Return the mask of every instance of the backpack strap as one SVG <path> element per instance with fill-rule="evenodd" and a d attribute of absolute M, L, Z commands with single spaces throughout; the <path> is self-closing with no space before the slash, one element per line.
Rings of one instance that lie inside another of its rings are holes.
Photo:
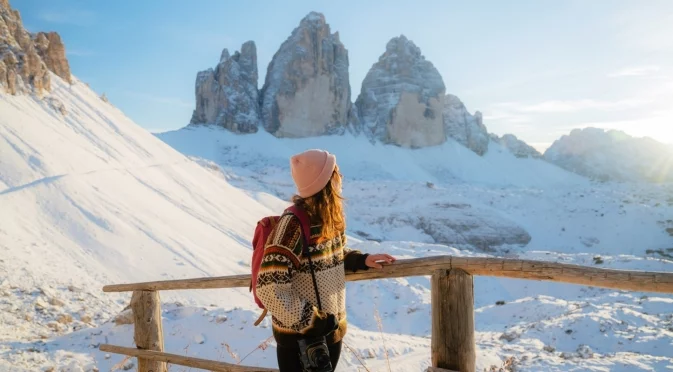
<path fill-rule="evenodd" d="M 291 214 L 298 218 L 301 226 L 304 246 L 303 247 L 308 253 L 308 247 L 310 243 L 310 223 L 309 218 L 306 212 L 301 208 L 295 205 L 292 205 L 286 209 L 286 213 Z"/>
<path fill-rule="evenodd" d="M 266 316 L 268 312 L 269 311 L 265 308 L 262 313 L 254 323 L 254 326 L 258 326 Z"/>
<path fill-rule="evenodd" d="M 308 216 L 304 210 L 294 204 L 293 206 L 287 208 L 286 212 L 293 215 L 299 219 L 302 231 L 303 243 L 303 252 L 307 257 L 309 264 L 310 271 L 317 300 L 318 304 L 318 308 L 321 312 L 322 309 L 320 297 L 311 256 L 309 249 L 310 243 L 310 222 Z"/>

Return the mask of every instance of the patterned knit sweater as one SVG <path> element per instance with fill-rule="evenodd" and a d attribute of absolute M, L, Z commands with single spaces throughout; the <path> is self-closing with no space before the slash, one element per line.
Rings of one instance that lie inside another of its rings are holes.
<path fill-rule="evenodd" d="M 302 252 L 303 244 L 302 230 L 298 218 L 291 215 L 283 215 L 267 240 L 257 280 L 256 294 L 272 315 L 273 335 L 279 345 L 296 346 L 299 338 L 305 333 L 319 326 L 314 316 L 313 306 L 318 307 L 308 260 Z M 320 237 L 321 225 L 311 226 L 311 235 L 309 247 L 323 311 L 335 315 L 338 322 L 338 329 L 326 337 L 329 344 L 339 342 L 345 335 L 347 327 L 345 299 L 345 270 L 368 270 L 365 264 L 366 254 L 346 248 L 346 237 L 344 233 L 332 239 L 324 239 Z"/>

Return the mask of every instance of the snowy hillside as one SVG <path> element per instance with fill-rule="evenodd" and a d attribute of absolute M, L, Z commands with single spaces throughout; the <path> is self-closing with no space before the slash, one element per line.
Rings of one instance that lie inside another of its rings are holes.
<path fill-rule="evenodd" d="M 71 330 L 103 323 L 129 303 L 127 296 L 103 295 L 100 290 L 106 283 L 243 273 L 248 271 L 249 244 L 256 219 L 272 212 L 244 192 L 227 184 L 217 172 L 201 167 L 133 123 L 118 110 L 102 100 L 84 84 L 76 80 L 72 86 L 52 75 L 52 92 L 42 100 L 31 96 L 0 95 L 0 267 L 3 295 L 14 300 L 1 302 L 0 341 L 24 341 L 55 336 Z M 163 298 L 191 302 L 222 304 L 234 301 L 250 308 L 249 295 L 242 291 L 227 291 L 227 299 L 218 291 L 191 293 L 186 297 L 178 293 L 165 293 Z M 63 105 L 65 115 L 49 106 L 56 101 Z"/>
<path fill-rule="evenodd" d="M 517 158 L 496 143 L 490 143 L 492 153 L 480 156 L 463 146 L 451 140 L 439 146 L 410 150 L 390 145 L 372 144 L 365 139 L 348 135 L 279 140 L 267 133 L 259 133 L 252 135 L 237 135 L 213 126 L 189 126 L 179 130 L 157 134 L 158 137 L 182 153 L 211 160 L 224 165 L 237 165 L 253 171 L 257 171 L 274 166 L 289 168 L 288 160 L 290 155 L 308 148 L 323 148 L 337 155 L 340 165 L 351 179 L 371 180 L 400 180 L 422 182 L 467 183 L 527 187 L 561 185 L 578 185 L 589 184 L 584 178 L 540 160 Z"/>
<path fill-rule="evenodd" d="M 164 276 L 180 277 L 225 272 L 243 272 L 244 268 L 233 258 L 246 257 L 251 232 L 258 217 L 271 211 L 240 190 L 229 185 L 215 172 L 205 169 L 169 147 L 133 123 L 115 108 L 104 102 L 83 84 L 77 81 L 72 87 L 53 77 L 56 87 L 46 99 L 61 101 L 67 113 L 56 112 L 42 101 L 26 96 L 1 96 L 0 141 L 0 174 L 4 187 L 0 192 L 3 208 L 0 232 L 5 246 L 22 245 L 33 257 L 20 272 L 39 270 L 41 277 L 60 278 L 64 269 L 85 279 L 99 281 L 142 280 Z M 80 273 L 76 265 L 82 265 L 82 261 L 101 265 L 94 270 L 90 266 Z M 73 251 L 73 246 L 83 247 L 81 251 Z M 29 257 L 15 257 L 22 261 Z"/>
<path fill-rule="evenodd" d="M 650 138 L 635 138 L 621 131 L 592 128 L 574 129 L 569 135 L 565 136 L 554 142 L 544 155 L 545 159 L 565 169 L 593 178 L 603 180 L 635 181 L 644 180 L 654 182 L 673 182 L 673 147 L 656 141 Z"/>

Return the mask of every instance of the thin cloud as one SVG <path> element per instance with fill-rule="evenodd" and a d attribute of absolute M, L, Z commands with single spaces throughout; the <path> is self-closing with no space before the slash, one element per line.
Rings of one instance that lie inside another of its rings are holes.
<path fill-rule="evenodd" d="M 623 69 L 612 73 L 607 76 L 613 78 L 622 77 L 645 76 L 649 75 L 653 75 L 657 73 L 661 70 L 661 66 L 641 66 L 637 67 L 632 67 Z"/>
<path fill-rule="evenodd" d="M 483 119 L 487 122 L 498 121 L 509 123 L 528 123 L 532 122 L 532 118 L 530 116 L 510 113 L 506 112 L 495 112 L 491 114 L 484 115 Z"/>
<path fill-rule="evenodd" d="M 127 91 L 126 94 L 134 98 L 153 103 L 177 106 L 187 108 L 194 108 L 194 103 L 179 98 L 171 97 L 166 97 L 140 92 L 131 91 Z"/>
<path fill-rule="evenodd" d="M 499 115 L 505 115 L 501 112 L 520 113 L 565 113 L 582 111 L 587 110 L 596 110 L 611 111 L 636 108 L 649 102 L 641 99 L 630 99 L 613 101 L 586 99 L 580 100 L 552 100 L 535 103 L 507 102 L 496 104 L 494 106 L 496 112 L 500 111 Z"/>
<path fill-rule="evenodd" d="M 75 25 L 76 26 L 88 26 L 94 24 L 96 19 L 95 13 L 91 11 L 79 9 L 70 9 L 72 10 L 44 11 L 39 13 L 38 18 L 44 21 L 52 23 Z"/>

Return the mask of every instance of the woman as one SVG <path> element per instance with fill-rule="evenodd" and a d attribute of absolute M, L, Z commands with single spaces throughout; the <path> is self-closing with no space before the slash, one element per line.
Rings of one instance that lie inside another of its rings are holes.
<path fill-rule="evenodd" d="M 293 198 L 294 205 L 304 211 L 310 221 L 309 256 L 304 253 L 304 238 L 299 218 L 291 214 L 283 215 L 267 240 L 256 286 L 256 294 L 272 315 L 273 334 L 277 344 L 277 355 L 280 372 L 302 371 L 299 342 L 310 338 L 324 336 L 329 352 L 332 366 L 335 370 L 341 350 L 341 340 L 345 336 L 347 327 L 345 299 L 345 271 L 367 270 L 371 268 L 379 269 L 395 261 L 392 256 L 385 254 L 370 255 L 346 248 L 345 217 L 343 209 L 342 180 L 334 155 L 322 150 L 310 150 L 292 157 L 290 162 L 292 176 L 298 192 Z M 316 286 L 320 299 L 316 297 Z M 321 304 L 321 311 L 316 307 Z M 315 282 L 311 270 L 315 276 Z"/>

